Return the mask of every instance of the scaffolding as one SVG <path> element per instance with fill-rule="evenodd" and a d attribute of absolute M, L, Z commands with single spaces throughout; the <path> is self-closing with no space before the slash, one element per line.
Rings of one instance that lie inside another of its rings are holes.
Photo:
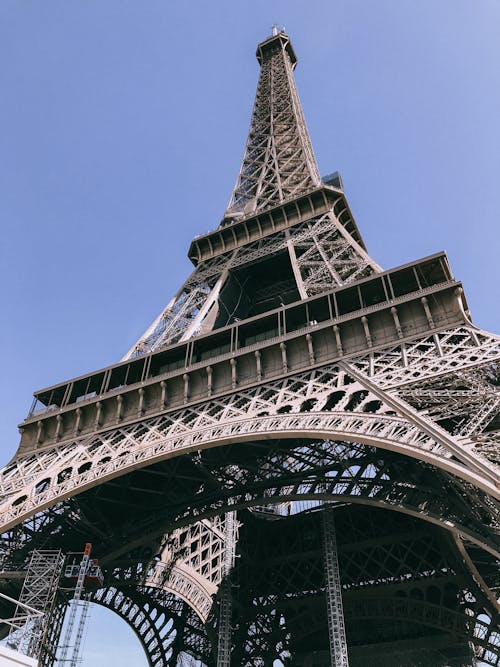
<path fill-rule="evenodd" d="M 8 640 L 8 645 L 21 653 L 30 657 L 38 658 L 43 648 L 51 648 L 45 646 L 48 625 L 59 585 L 64 559 L 61 550 L 55 551 L 33 550 L 13 619 L 4 619 L 11 627 Z"/>

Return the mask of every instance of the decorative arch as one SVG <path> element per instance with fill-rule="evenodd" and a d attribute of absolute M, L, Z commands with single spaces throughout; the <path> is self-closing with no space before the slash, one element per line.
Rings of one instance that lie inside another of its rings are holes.
<path fill-rule="evenodd" d="M 64 451 L 55 450 L 41 451 L 37 456 L 14 463 L 4 474 L 2 486 L 4 501 L 0 509 L 0 531 L 5 531 L 31 515 L 53 504 L 132 471 L 177 456 L 208 448 L 252 441 L 279 438 L 338 440 L 369 445 L 392 451 L 429 463 L 458 477 L 494 497 L 499 497 L 499 491 L 490 480 L 457 461 L 446 447 L 419 426 L 405 419 L 386 414 L 335 412 L 291 413 L 263 415 L 188 429 L 180 435 L 166 434 L 170 430 L 165 423 L 166 417 L 96 436 L 90 444 L 82 444 Z M 73 467 L 68 477 L 60 481 L 59 472 L 69 458 L 73 461 Z M 38 486 L 43 479 L 45 484 L 42 489 Z"/>
<path fill-rule="evenodd" d="M 179 561 L 172 566 L 168 568 L 168 575 L 165 577 L 163 572 L 162 563 L 158 563 L 146 580 L 148 586 L 158 587 L 165 591 L 174 595 L 180 599 L 190 607 L 196 614 L 202 623 L 206 623 L 212 607 L 213 597 L 216 594 L 218 587 L 186 563 Z"/>
<path fill-rule="evenodd" d="M 164 589 L 156 589 L 152 587 L 127 591 L 112 587 L 108 587 L 95 591 L 87 597 L 90 601 L 111 610 L 122 618 L 136 634 L 143 648 L 150 667 L 175 667 L 180 652 L 190 648 L 186 643 L 186 637 L 198 638 L 198 647 L 193 644 L 192 648 L 195 656 L 200 655 L 200 646 L 203 645 L 202 656 L 208 657 L 210 648 L 202 625 L 184 602 L 175 595 Z M 187 626 L 190 632 L 185 632 Z"/>
<path fill-rule="evenodd" d="M 344 442 L 302 441 L 292 449 L 283 445 L 292 441 L 280 439 L 249 443 L 248 467 L 238 458 L 238 473 L 235 477 L 234 456 L 242 457 L 239 443 L 220 450 L 206 450 L 203 456 L 203 466 L 211 476 L 218 478 L 219 492 L 209 489 L 179 500 L 177 515 L 167 517 L 168 509 L 164 515 L 169 524 L 168 531 L 187 526 L 195 522 L 220 516 L 230 508 L 237 509 L 280 504 L 284 502 L 317 500 L 358 503 L 396 510 L 436 524 L 455 534 L 460 533 L 472 542 L 499 557 L 500 549 L 487 525 L 495 522 L 495 506 L 487 496 L 478 491 L 471 485 L 465 486 L 455 477 L 426 464 L 392 452 L 384 455 L 374 447 Z M 147 533 L 157 530 L 157 520 L 163 516 L 156 513 L 154 522 L 142 521 L 137 543 L 131 533 L 129 545 L 135 548 Z M 464 502 L 465 489 L 470 497 Z M 182 502 L 186 502 L 186 508 L 182 511 Z"/>

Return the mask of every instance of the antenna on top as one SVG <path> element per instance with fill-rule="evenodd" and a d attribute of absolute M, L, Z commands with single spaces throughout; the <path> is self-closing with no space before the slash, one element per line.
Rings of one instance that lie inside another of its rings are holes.
<path fill-rule="evenodd" d="M 280 29 L 277 24 L 273 24 L 272 29 L 272 36 L 276 36 L 280 33 L 285 33 L 285 28 L 283 25 Z"/>

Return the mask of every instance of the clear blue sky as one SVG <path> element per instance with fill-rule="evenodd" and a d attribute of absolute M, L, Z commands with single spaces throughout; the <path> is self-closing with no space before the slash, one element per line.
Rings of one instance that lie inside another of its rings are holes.
<path fill-rule="evenodd" d="M 462 280 L 476 324 L 498 332 L 500 177 L 500 0 L 256 0 L 250 1 L 87 0 L 73 3 L 66 0 L 2 0 L 0 7 L 0 188 L 2 323 L 0 331 L 3 366 L 0 402 L 1 463 L 9 460 L 18 445 L 17 424 L 25 417 L 34 390 L 117 361 L 167 302 L 191 270 L 185 253 L 192 237 L 217 226 L 227 204 L 243 152 L 258 73 L 255 44 L 269 35 L 273 22 L 287 27 L 299 57 L 296 80 L 322 174 L 340 169 L 352 209 L 371 254 L 386 269 L 446 248 L 456 277 Z M 140 666 L 145 663 L 96 610 L 89 638 L 89 658 L 83 663 L 99 667 L 109 664 L 102 642 L 107 642 L 116 664 Z M 129 662 L 118 655 L 120 645 Z"/>

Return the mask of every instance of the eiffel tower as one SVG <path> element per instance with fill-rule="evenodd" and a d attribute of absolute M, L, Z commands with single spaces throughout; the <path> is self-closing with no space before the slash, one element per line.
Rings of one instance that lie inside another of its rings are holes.
<path fill-rule="evenodd" d="M 195 270 L 160 315 L 119 363 L 36 392 L 33 407 L 20 427 L 21 441 L 15 457 L 0 473 L 2 545 L 1 590 L 15 597 L 21 589 L 23 573 L 33 550 L 75 551 L 90 540 L 105 572 L 104 586 L 86 596 L 120 615 L 138 635 L 150 666 L 383 666 L 500 664 L 500 634 L 498 628 L 498 479 L 500 338 L 473 325 L 461 283 L 454 278 L 444 252 L 384 271 L 368 253 L 347 202 L 340 175 L 320 177 L 292 75 L 298 59 L 288 36 L 278 29 L 257 47 L 260 75 L 246 149 L 228 209 L 216 230 L 194 239 L 188 251 Z M 39 664 L 55 665 L 65 603 L 57 597 L 46 624 Z"/>

